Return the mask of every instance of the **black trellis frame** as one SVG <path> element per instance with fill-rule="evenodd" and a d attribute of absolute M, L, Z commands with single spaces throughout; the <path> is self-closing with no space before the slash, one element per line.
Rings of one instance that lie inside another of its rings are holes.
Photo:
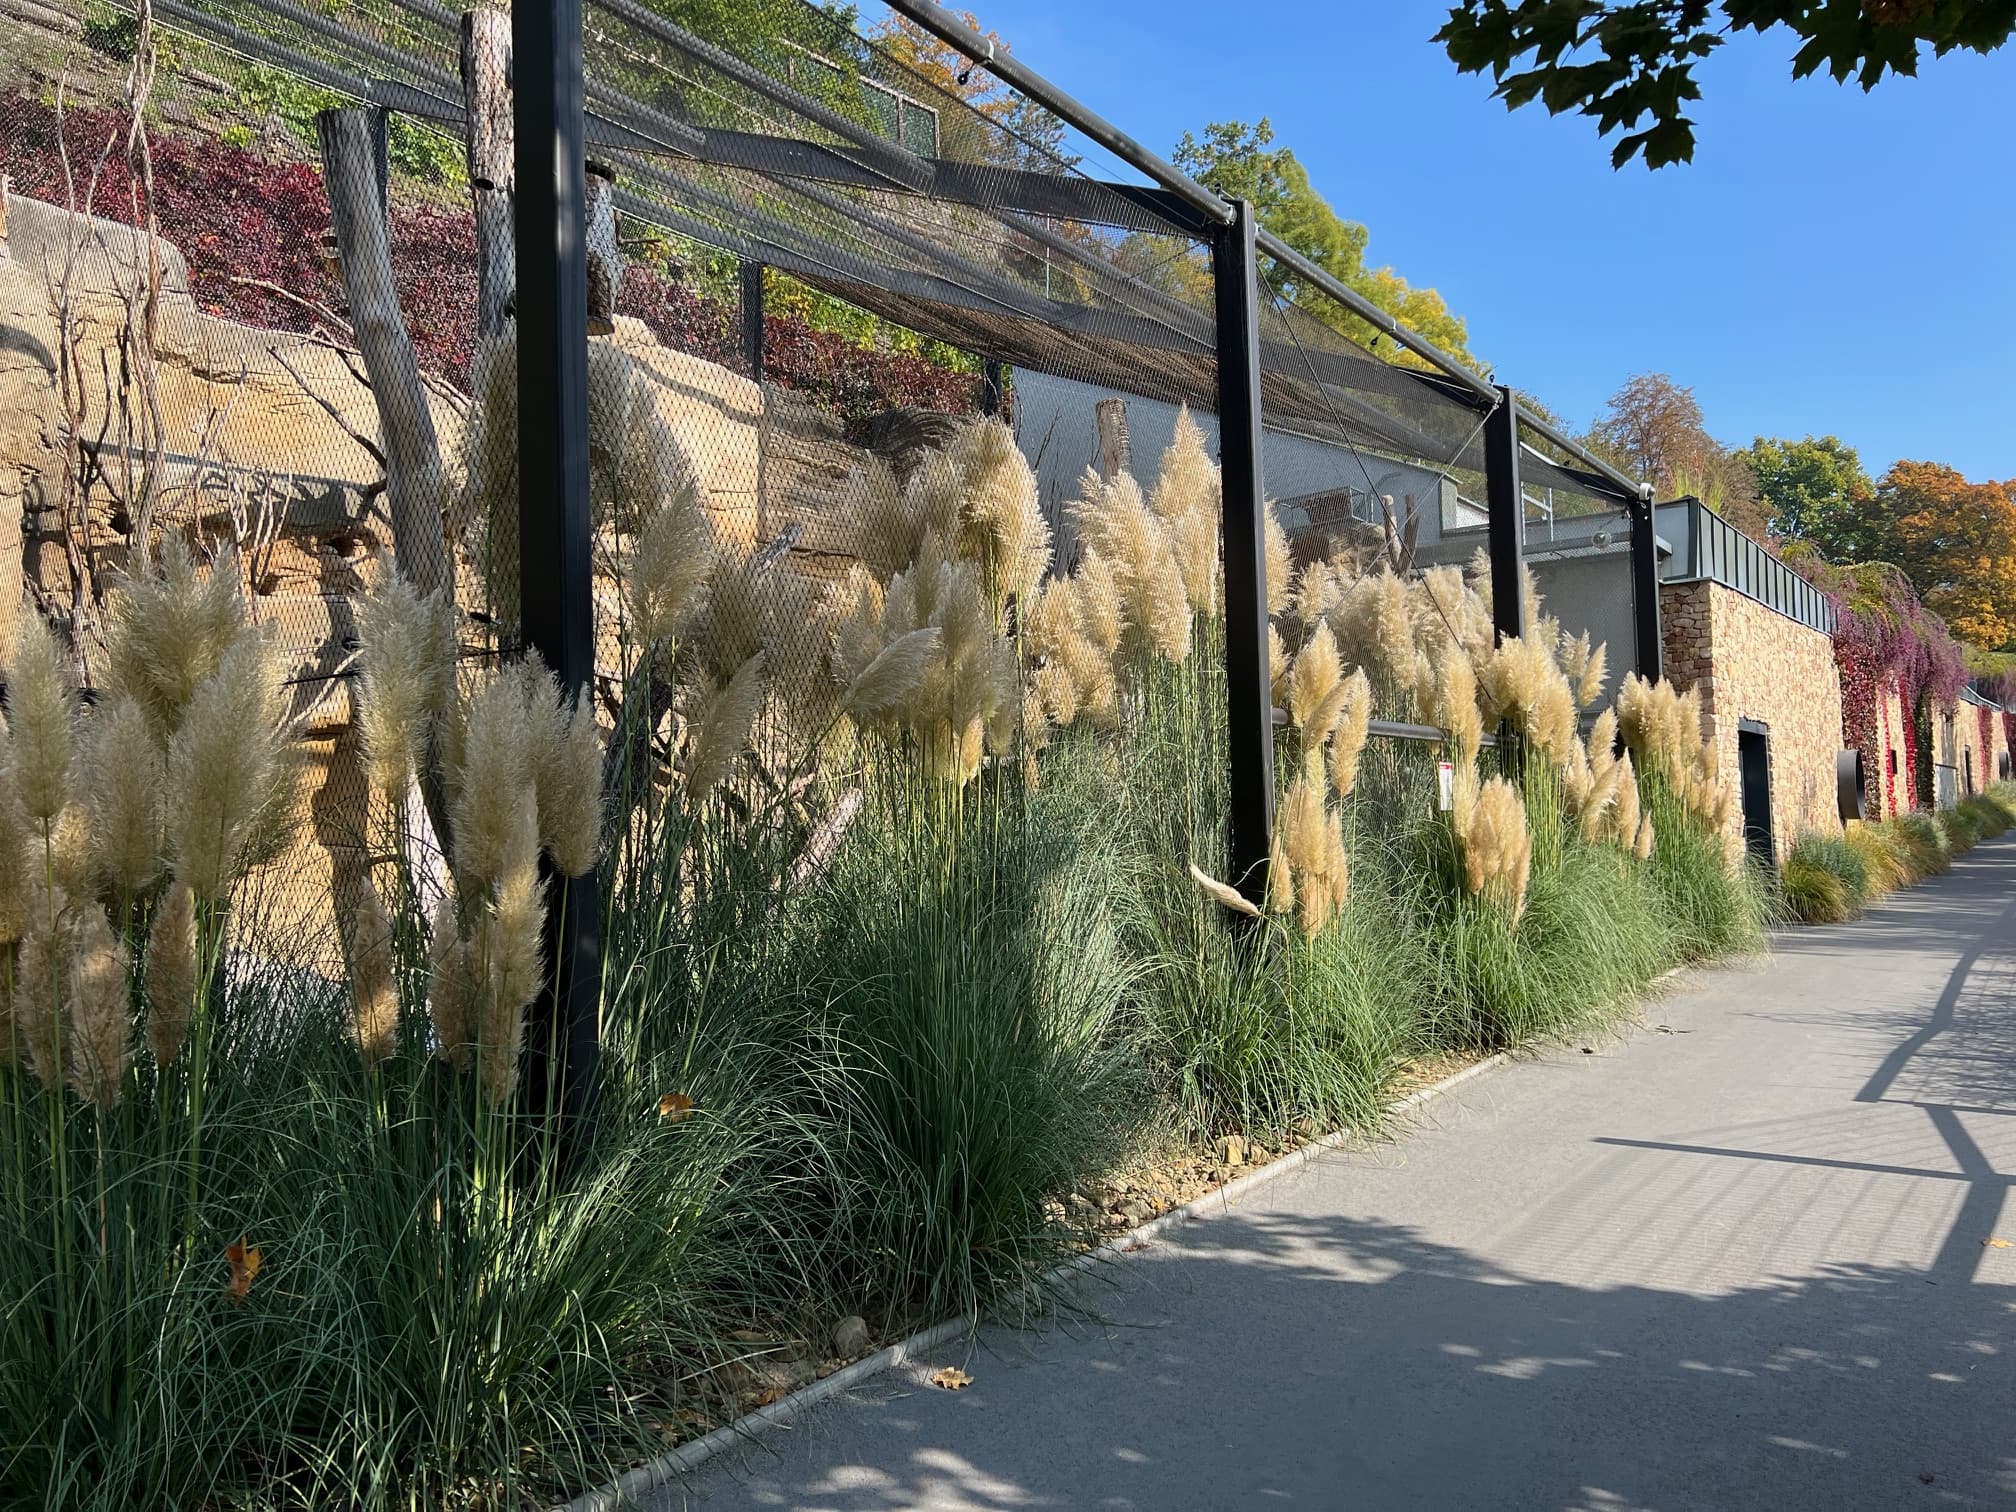
<path fill-rule="evenodd" d="M 1522 633 L 1524 618 L 1523 594 L 1524 504 L 1520 470 L 1519 413 L 1515 391 L 1501 385 L 1498 404 L 1485 419 L 1484 434 L 1489 556 L 1495 639 L 1517 637 Z"/>
<path fill-rule="evenodd" d="M 583 54 L 580 0 L 520 0 L 512 12 L 516 234 L 522 627 L 527 648 L 543 655 L 571 699 L 593 676 L 594 645 L 588 426 L 588 322 Z M 549 870 L 545 945 L 550 976 L 527 1024 L 526 1097 L 533 1111 L 560 1122 L 564 1147 L 576 1147 L 586 1134 L 599 1047 L 601 911 L 597 875 L 566 879 Z"/>
<path fill-rule="evenodd" d="M 1265 902 L 1273 819 L 1273 736 L 1266 557 L 1256 231 L 1253 205 L 1236 201 L 1232 222 L 1212 234 L 1220 435 L 1228 738 L 1230 880 L 1256 908 Z"/>

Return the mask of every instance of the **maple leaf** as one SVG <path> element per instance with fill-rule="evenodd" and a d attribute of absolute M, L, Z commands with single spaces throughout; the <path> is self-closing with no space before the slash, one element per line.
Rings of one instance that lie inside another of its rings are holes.
<path fill-rule="evenodd" d="M 930 1384 L 948 1390 L 962 1390 L 973 1383 L 974 1378 L 956 1366 L 946 1366 L 934 1372 L 929 1378 Z"/>
<path fill-rule="evenodd" d="M 226 1293 L 234 1304 L 243 1302 L 249 1294 L 251 1286 L 262 1265 L 261 1251 L 256 1247 L 248 1245 L 243 1235 L 239 1240 L 227 1246 L 225 1256 L 230 1273 Z"/>
<path fill-rule="evenodd" d="M 696 1108 L 695 1100 L 687 1094 L 676 1092 L 670 1092 L 661 1097 L 657 1106 L 658 1115 L 662 1119 L 673 1122 L 679 1122 L 691 1116 Z"/>

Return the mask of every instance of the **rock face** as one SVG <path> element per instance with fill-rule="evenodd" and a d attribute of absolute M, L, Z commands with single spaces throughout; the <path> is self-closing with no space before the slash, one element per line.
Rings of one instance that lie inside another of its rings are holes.
<path fill-rule="evenodd" d="M 0 203 L 0 662 L 24 611 L 71 621 L 81 579 L 109 586 L 130 561 L 144 499 L 153 498 L 153 532 L 181 532 L 208 555 L 229 542 L 240 546 L 257 612 L 270 621 L 296 686 L 306 772 L 300 842 L 259 883 L 262 911 L 334 961 L 329 898 L 349 892 L 363 876 L 366 794 L 358 763 L 345 670 L 354 663 L 354 599 L 393 567 L 376 402 L 335 311 L 312 335 L 255 328 L 209 314 L 190 296 L 186 262 L 174 246 L 119 224 L 17 196 Z M 648 379 L 653 403 L 682 446 L 720 541 L 744 551 L 785 538 L 787 569 L 821 581 L 841 577 L 855 558 L 853 528 L 838 504 L 847 474 L 880 458 L 847 442 L 837 419 L 788 393 L 662 345 L 640 321 L 620 317 L 607 341 L 633 356 Z M 444 382 L 430 379 L 427 394 L 451 491 L 461 486 L 471 402 Z M 144 308 L 151 266 L 158 276 L 151 395 L 132 375 L 145 369 Z M 80 629 L 87 681 L 96 649 L 87 594 Z M 887 426 L 889 448 L 901 450 L 929 421 Z"/>

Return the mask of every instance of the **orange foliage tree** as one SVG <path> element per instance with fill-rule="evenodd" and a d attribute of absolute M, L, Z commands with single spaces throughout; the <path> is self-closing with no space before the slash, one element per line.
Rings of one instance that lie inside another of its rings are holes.
<path fill-rule="evenodd" d="M 1859 560 L 1890 560 L 1907 574 L 1929 606 L 1943 617 L 1955 635 L 1971 644 L 1993 649 L 2016 648 L 2016 482 L 1969 482 L 1957 469 L 1937 463 L 1900 461 L 1878 482 L 1875 498 L 1855 526 L 1854 540 L 1841 542 Z"/>

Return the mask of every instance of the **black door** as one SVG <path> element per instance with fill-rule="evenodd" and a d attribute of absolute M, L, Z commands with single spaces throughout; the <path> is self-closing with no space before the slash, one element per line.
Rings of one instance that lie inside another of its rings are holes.
<path fill-rule="evenodd" d="M 1765 728 L 1745 722 L 1738 727 L 1738 749 L 1744 836 L 1747 849 L 1766 865 L 1775 865 L 1770 789 L 1769 735 Z"/>

